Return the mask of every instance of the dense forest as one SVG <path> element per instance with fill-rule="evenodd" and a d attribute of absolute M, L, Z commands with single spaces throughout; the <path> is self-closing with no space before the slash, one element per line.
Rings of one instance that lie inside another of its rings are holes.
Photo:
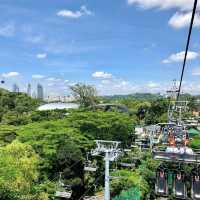
<path fill-rule="evenodd" d="M 84 171 L 84 164 L 87 154 L 95 145 L 94 140 L 96 139 L 121 141 L 124 148 L 130 145 L 134 134 L 134 126 L 162 122 L 167 121 L 167 112 L 169 99 L 159 95 L 141 94 L 127 96 L 89 98 L 81 98 L 87 102 L 85 103 L 80 100 L 80 108 L 76 110 L 66 110 L 38 111 L 37 108 L 42 102 L 31 98 L 22 93 L 14 93 L 0 89 L 0 200 L 41 200 L 56 199 L 54 195 L 57 188 L 57 184 L 60 172 L 62 172 L 62 178 L 64 183 L 70 186 L 73 192 L 71 198 L 75 200 L 80 199 L 85 195 L 92 195 L 103 191 L 103 183 L 104 179 L 103 175 L 104 169 L 103 160 L 97 157 L 98 172 L 89 174 Z M 155 177 L 155 170 L 159 163 L 153 160 L 150 153 L 144 153 L 137 151 L 132 153 L 141 158 L 138 162 L 136 170 L 116 169 L 111 174 L 120 176 L 122 178 L 111 181 L 112 197 L 116 199 L 128 192 L 139 195 L 141 199 L 154 199 L 153 188 L 153 184 Z M 94 107 L 97 102 L 121 104 L 128 108 L 128 112 L 121 112 L 115 108 L 107 110 Z M 188 116 L 192 115 L 191 111 L 196 108 L 195 102 L 196 98 L 189 95 L 187 97 L 190 101 L 190 110 L 187 114 Z M 193 146 L 200 148 L 200 137 L 196 136 L 195 140 L 193 140 Z M 98 178 L 98 182 L 94 181 Z"/>

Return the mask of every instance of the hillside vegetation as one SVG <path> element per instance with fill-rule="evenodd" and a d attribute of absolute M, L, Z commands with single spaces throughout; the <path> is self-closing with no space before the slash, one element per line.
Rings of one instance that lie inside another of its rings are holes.
<path fill-rule="evenodd" d="M 98 168 L 97 173 L 89 174 L 85 173 L 84 168 L 87 153 L 95 146 L 94 139 L 116 140 L 122 142 L 122 147 L 130 146 L 134 133 L 134 127 L 139 124 L 147 124 L 165 121 L 168 102 L 168 99 L 159 96 L 157 99 L 145 98 L 140 99 L 132 97 L 115 99 L 111 102 L 126 105 L 130 112 L 123 113 L 116 110 L 108 111 L 104 111 L 90 107 L 82 107 L 77 110 L 71 110 L 37 111 L 36 109 L 40 102 L 21 93 L 11 93 L 7 91 L 0 90 L 0 167 L 0 200 L 42 200 L 55 199 L 54 195 L 57 188 L 59 173 L 62 172 L 62 178 L 64 183 L 71 186 L 72 192 L 72 199 L 76 200 L 85 194 L 89 195 L 102 190 L 104 169 L 102 157 L 96 157 Z M 126 193 L 131 193 L 140 194 L 141 199 L 149 199 L 153 198 L 153 183 L 155 176 L 155 169 L 159 163 L 152 160 L 150 154 L 139 154 L 142 159 L 135 171 L 125 170 L 126 169 L 114 171 L 124 179 L 112 181 L 112 196 L 123 197 Z M 108 102 L 108 98 L 101 98 L 102 101 Z M 95 186 L 93 184 L 96 179 L 99 179 Z M 198 138 L 195 145 L 199 146 Z M 89 157 L 92 161 L 95 158 Z"/>

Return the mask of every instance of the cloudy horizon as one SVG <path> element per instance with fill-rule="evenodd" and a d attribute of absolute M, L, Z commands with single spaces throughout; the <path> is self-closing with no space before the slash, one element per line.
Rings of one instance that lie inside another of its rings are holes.
<path fill-rule="evenodd" d="M 45 0 L 39 3 L 34 1 L 17 0 L 14 2 L 10 0 L 1 0 L 0 7 L 2 17 L 0 20 L 0 46 L 1 50 L 0 57 L 0 76 L 2 80 L 5 80 L 5 84 L 0 86 L 10 89 L 14 83 L 18 84 L 22 91 L 26 91 L 27 84 L 30 83 L 35 87 L 38 82 L 42 84 L 47 94 L 58 95 L 69 95 L 69 86 L 78 83 L 83 83 L 93 85 L 96 87 L 100 95 L 128 94 L 149 92 L 147 93 L 163 93 L 170 88 L 173 79 L 179 80 L 183 60 L 186 41 L 193 3 L 193 0 L 129 0 L 111 1 L 83 0 L 71 1 L 61 0 L 55 3 Z M 200 94 L 200 41 L 198 36 L 200 28 L 200 2 L 197 9 L 187 61 L 186 69 L 184 77 L 183 92 L 195 94 Z"/>

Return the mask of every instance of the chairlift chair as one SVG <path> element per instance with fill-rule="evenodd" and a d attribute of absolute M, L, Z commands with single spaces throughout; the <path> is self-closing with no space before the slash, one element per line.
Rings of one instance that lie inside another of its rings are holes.
<path fill-rule="evenodd" d="M 172 128 L 169 128 L 168 137 L 168 143 L 167 148 L 163 151 L 156 149 L 153 150 L 153 155 L 154 159 L 160 160 L 164 160 L 170 162 L 179 162 L 192 163 L 196 162 L 199 163 L 200 161 L 200 154 L 197 152 L 193 152 L 193 150 L 187 146 L 189 142 L 189 137 L 187 132 L 183 126 L 174 126 L 172 130 Z M 176 144 L 179 143 L 179 145 Z"/>
<path fill-rule="evenodd" d="M 168 187 L 167 176 L 167 172 L 166 170 L 162 168 L 158 168 L 158 169 L 156 173 L 156 177 L 155 192 L 157 196 L 161 196 L 165 197 L 168 196 Z"/>
<path fill-rule="evenodd" d="M 191 196 L 193 200 L 200 200 L 200 170 L 198 169 L 194 169 L 192 175 L 192 182 L 191 186 L 192 184 L 191 191 Z"/>
<path fill-rule="evenodd" d="M 120 173 L 117 169 L 117 167 L 113 169 L 110 170 L 113 172 L 115 172 L 116 175 L 111 175 L 108 177 L 112 180 L 116 180 L 121 178 Z"/>
<path fill-rule="evenodd" d="M 71 198 L 72 194 L 71 186 L 67 185 L 64 184 L 61 179 L 61 174 L 60 172 L 59 180 L 57 185 L 56 194 L 55 192 L 55 197 L 69 199 Z"/>
<path fill-rule="evenodd" d="M 70 191 L 56 191 L 55 196 L 56 197 L 62 198 L 69 199 L 71 198 L 72 192 Z"/>
<path fill-rule="evenodd" d="M 86 161 L 84 167 L 84 171 L 92 172 L 96 172 L 97 169 L 96 162 L 94 164 L 91 160 L 90 161 L 88 157 L 89 153 L 87 153 L 87 156 Z"/>
<path fill-rule="evenodd" d="M 85 162 L 84 171 L 92 172 L 96 172 L 97 168 L 96 163 L 91 163 L 93 162 L 89 160 Z"/>
<path fill-rule="evenodd" d="M 132 163 L 122 162 L 120 163 L 121 167 L 131 168 L 135 168 L 135 163 Z"/>
<path fill-rule="evenodd" d="M 123 157 L 120 162 L 119 161 L 119 165 L 122 167 L 129 168 L 135 168 L 135 159 L 132 158 L 134 157 L 130 154 L 129 150 L 128 152 L 124 150 L 125 154 L 124 160 Z"/>
<path fill-rule="evenodd" d="M 133 143 L 131 146 L 131 148 L 138 148 L 138 146 Z"/>
<path fill-rule="evenodd" d="M 124 152 L 128 152 L 127 153 L 132 151 L 132 149 L 127 149 L 129 148 L 125 149 L 124 148 Z"/>
<path fill-rule="evenodd" d="M 179 171 L 175 173 L 174 178 L 174 186 L 173 191 L 176 198 L 181 199 L 186 199 L 187 197 L 187 191 L 185 183 L 185 176 L 183 171 Z"/>

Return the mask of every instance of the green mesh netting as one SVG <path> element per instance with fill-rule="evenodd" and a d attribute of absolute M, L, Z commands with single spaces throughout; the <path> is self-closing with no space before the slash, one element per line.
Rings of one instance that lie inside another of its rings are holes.
<path fill-rule="evenodd" d="M 188 131 L 190 137 L 199 136 L 200 135 L 200 131 L 196 129 L 192 128 L 191 127 Z"/>
<path fill-rule="evenodd" d="M 172 189 L 173 185 L 173 173 L 172 172 L 168 172 L 168 185 L 169 189 Z"/>
<path fill-rule="evenodd" d="M 118 196 L 113 199 L 114 200 L 140 200 L 140 191 L 137 187 L 133 187 L 126 191 L 124 191 Z"/>

